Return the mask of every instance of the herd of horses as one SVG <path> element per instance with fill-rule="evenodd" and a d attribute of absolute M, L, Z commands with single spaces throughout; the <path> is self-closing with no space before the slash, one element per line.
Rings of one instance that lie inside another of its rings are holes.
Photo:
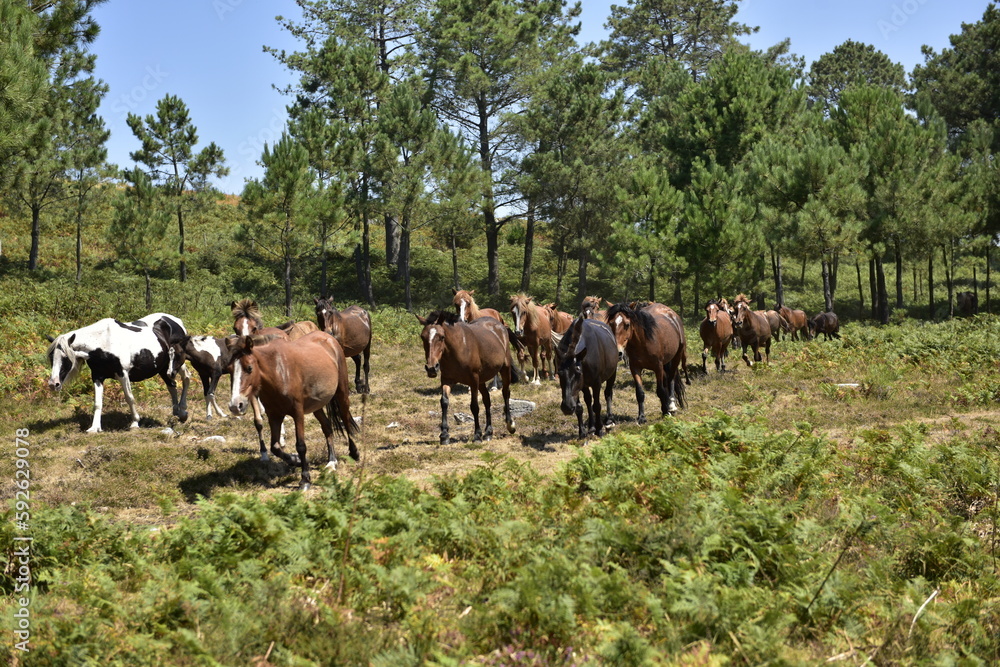
<path fill-rule="evenodd" d="M 89 432 L 100 432 L 104 381 L 119 379 L 132 414 L 131 429 L 140 424 L 130 384 L 159 375 L 170 391 L 174 415 L 182 422 L 188 418 L 186 399 L 190 376 L 184 363 L 187 359 L 200 377 L 204 391 L 207 419 L 223 414 L 215 395 L 220 377 L 231 375 L 230 413 L 239 414 L 252 410 L 262 461 L 270 460 L 268 452 L 301 471 L 300 488 L 307 489 L 311 482 L 305 442 L 305 415 L 312 413 L 319 423 L 327 444 L 327 468 L 336 469 L 333 431 L 347 438 L 350 457 L 360 459 L 355 438 L 360 428 L 351 413 L 347 359 L 355 361 L 354 389 L 364 403 L 370 391 L 369 378 L 372 331 L 370 314 L 356 305 L 338 311 L 331 298 L 315 298 L 316 321 L 291 321 L 279 326 L 265 326 L 258 305 L 249 298 L 230 303 L 234 334 L 224 337 L 189 335 L 179 317 L 157 312 L 127 324 L 111 317 L 49 339 L 50 389 L 57 390 L 74 380 L 85 361 L 91 371 L 95 395 L 94 417 Z M 672 308 L 655 302 L 610 303 L 603 310 L 601 297 L 585 297 L 576 316 L 559 310 L 555 303 L 540 304 L 524 293 L 510 297 L 510 326 L 496 309 L 477 307 L 473 291 L 455 289 L 451 310 L 437 310 L 419 317 L 427 376 L 441 379 L 441 444 L 450 442 L 448 412 L 453 385 L 469 385 L 475 441 L 492 437 L 491 388 L 500 389 L 507 432 L 516 432 L 510 408 L 510 385 L 517 377 L 527 378 L 529 358 L 532 384 L 540 384 L 543 378 L 559 380 L 562 413 L 576 416 L 579 438 L 601 433 L 613 424 L 612 401 L 618 366 L 624 360 L 634 381 L 639 423 L 646 423 L 641 372 L 652 371 L 662 415 L 671 415 L 685 405 L 685 385 L 689 385 L 684 322 Z M 810 319 L 804 312 L 779 305 L 769 312 L 754 311 L 742 293 L 730 304 L 724 299 L 708 301 L 701 326 L 703 371 L 710 353 L 718 370 L 723 372 L 729 348 L 741 346 L 747 365 L 769 359 L 771 341 L 785 333 L 792 338 L 839 337 L 837 316 L 823 312 Z M 292 417 L 295 431 L 295 453 L 285 452 L 282 443 L 284 417 Z M 270 429 L 269 449 L 264 442 L 263 425 L 265 415 Z M 480 398 L 485 409 L 485 428 L 480 428 Z M 183 382 L 178 396 L 177 376 Z"/>

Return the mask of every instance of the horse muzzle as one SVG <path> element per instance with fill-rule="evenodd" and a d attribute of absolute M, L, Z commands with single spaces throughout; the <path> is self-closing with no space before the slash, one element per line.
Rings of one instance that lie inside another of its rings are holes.
<path fill-rule="evenodd" d="M 241 396 L 231 400 L 229 407 L 231 412 L 236 415 L 241 415 L 245 413 L 248 405 L 248 400 Z"/>
<path fill-rule="evenodd" d="M 523 328 L 516 328 L 518 329 L 514 329 L 514 334 L 519 337 L 523 335 L 524 331 Z"/>
<path fill-rule="evenodd" d="M 429 378 L 436 378 L 440 370 L 440 365 L 439 363 L 432 366 L 425 366 L 425 370 Z"/>
<path fill-rule="evenodd" d="M 576 402 L 571 403 L 564 400 L 561 402 L 560 409 L 564 415 L 569 416 L 575 414 L 576 410 Z"/>
<path fill-rule="evenodd" d="M 51 391 L 56 392 L 60 391 L 62 387 L 62 383 L 58 380 L 54 381 L 50 378 L 47 382 L 48 386 Z"/>

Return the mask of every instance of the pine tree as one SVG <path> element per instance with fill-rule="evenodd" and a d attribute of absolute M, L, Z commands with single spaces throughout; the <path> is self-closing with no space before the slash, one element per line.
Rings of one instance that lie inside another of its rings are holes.
<path fill-rule="evenodd" d="M 192 194 L 207 190 L 209 176 L 222 177 L 229 173 L 222 150 L 213 142 L 195 154 L 194 147 L 198 142 L 197 128 L 192 124 L 187 106 L 179 97 L 168 94 L 157 103 L 155 116 L 151 114 L 143 118 L 136 114 L 128 113 L 127 124 L 142 145 L 141 149 L 130 154 L 131 159 L 146 166 L 152 180 L 162 188 L 169 199 L 176 219 L 179 236 L 179 277 L 182 283 L 187 275 L 184 216 L 196 201 Z"/>
<path fill-rule="evenodd" d="M 159 192 L 150 179 L 139 167 L 121 172 L 121 177 L 126 183 L 126 188 L 115 201 L 112 220 L 107 230 L 107 239 L 113 246 L 119 259 L 129 264 L 145 277 L 145 306 L 148 311 L 152 310 L 151 274 L 170 258 L 171 254 L 166 246 L 167 230 L 171 216 Z"/>
<path fill-rule="evenodd" d="M 808 95 L 811 102 L 825 108 L 838 107 L 842 92 L 851 86 L 870 85 L 886 87 L 901 93 L 905 87 L 905 71 L 901 65 L 890 60 L 888 56 L 870 45 L 853 41 L 849 39 L 823 55 L 812 64 L 808 77 Z"/>

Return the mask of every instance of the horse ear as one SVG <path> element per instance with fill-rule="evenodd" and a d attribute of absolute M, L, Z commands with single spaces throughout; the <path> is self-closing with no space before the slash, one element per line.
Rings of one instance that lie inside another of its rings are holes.
<path fill-rule="evenodd" d="M 49 335 L 45 335 L 44 337 L 48 342 L 53 343 L 55 342 L 55 338 L 53 336 Z"/>
<path fill-rule="evenodd" d="M 246 351 L 248 352 L 252 350 L 254 346 L 254 341 L 253 336 L 245 336 L 243 339 L 243 344 Z"/>
<path fill-rule="evenodd" d="M 606 300 L 606 302 L 609 308 L 616 306 L 614 305 L 616 304 Z M 600 297 L 598 297 L 598 303 L 600 303 Z"/>
<path fill-rule="evenodd" d="M 429 320 L 417 314 L 415 314 L 416 319 L 418 320 L 420 324 L 426 326 Z"/>
<path fill-rule="evenodd" d="M 475 290 L 469 290 L 469 292 L 468 292 L 470 296 L 475 294 Z"/>
<path fill-rule="evenodd" d="M 71 345 L 75 342 L 76 338 L 76 333 L 72 333 L 67 342 L 67 344 Z"/>
<path fill-rule="evenodd" d="M 319 305 L 321 301 L 321 298 L 319 297 L 314 297 L 314 303 L 317 305 Z"/>
<path fill-rule="evenodd" d="M 452 290 L 453 294 L 457 294 L 459 290 L 456 288 L 452 288 Z"/>

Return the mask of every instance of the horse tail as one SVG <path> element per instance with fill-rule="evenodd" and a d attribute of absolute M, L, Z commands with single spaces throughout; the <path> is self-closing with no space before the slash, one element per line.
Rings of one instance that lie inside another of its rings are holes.
<path fill-rule="evenodd" d="M 327 405 L 327 415 L 335 431 L 341 435 L 358 435 L 360 431 L 358 424 L 350 414 L 342 415 L 339 405 L 335 405 L 336 401 L 336 396 Z M 364 396 L 361 401 L 364 403 Z"/>
<path fill-rule="evenodd" d="M 678 406 L 682 408 L 686 408 L 686 396 L 685 383 L 681 378 L 680 367 L 674 372 L 673 384 L 674 382 L 674 393 Z M 679 366 L 687 366 L 683 362 L 679 362 Z M 687 373 L 685 368 L 685 375 Z"/>
<path fill-rule="evenodd" d="M 508 339 L 512 348 L 519 353 L 523 353 L 526 349 L 526 347 L 521 339 L 513 333 L 509 326 L 503 324 L 508 334 Z"/>

